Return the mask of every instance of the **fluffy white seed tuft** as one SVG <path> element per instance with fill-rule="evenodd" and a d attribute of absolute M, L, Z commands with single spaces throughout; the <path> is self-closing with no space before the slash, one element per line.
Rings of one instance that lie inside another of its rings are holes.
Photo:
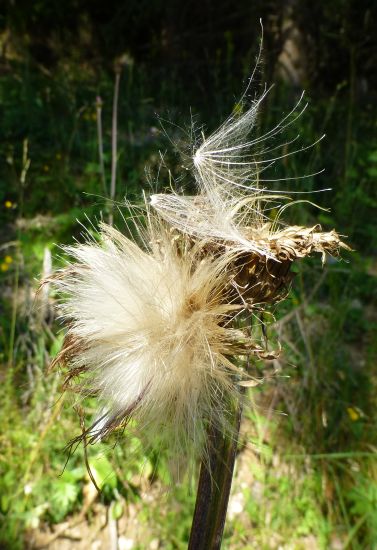
<path fill-rule="evenodd" d="M 81 395 L 96 395 L 99 403 L 97 417 L 82 436 L 85 442 L 93 442 L 130 423 L 147 446 L 167 448 L 173 456 L 207 457 L 205 429 L 213 423 L 223 432 L 231 430 L 227 420 L 232 401 L 239 398 L 239 387 L 255 384 L 239 359 L 254 354 L 264 358 L 275 358 L 254 337 L 250 328 L 252 319 L 258 319 L 259 312 L 285 296 L 292 279 L 290 269 L 293 261 L 314 253 L 338 255 L 340 248 L 346 248 L 335 231 L 323 234 L 320 227 L 285 227 L 277 221 L 269 221 L 267 209 L 287 196 L 282 192 L 272 192 L 262 186 L 270 180 L 264 174 L 275 162 L 298 151 L 278 153 L 293 142 L 265 147 L 266 142 L 279 135 L 305 110 L 300 101 L 282 121 L 264 135 L 251 137 L 259 107 L 267 92 L 244 113 L 235 112 L 216 132 L 204 140 L 193 156 L 193 172 L 199 192 L 194 197 L 175 193 L 153 195 L 143 214 L 147 226 L 143 229 L 140 220 L 135 223 L 143 248 L 112 227 L 101 225 L 101 243 L 89 242 L 66 248 L 72 263 L 49 279 L 57 286 L 62 296 L 62 317 L 69 327 L 63 348 L 56 361 L 68 367 L 66 385 L 75 385 Z"/>
<path fill-rule="evenodd" d="M 222 429 L 226 429 L 226 403 L 239 392 L 234 376 L 240 373 L 229 357 L 238 352 L 244 337 L 242 332 L 232 327 L 232 320 L 241 307 L 223 299 L 229 290 L 229 274 L 226 270 L 227 258 L 204 257 L 201 247 L 189 245 L 188 241 L 158 224 L 157 231 L 151 224 L 149 231 L 152 247 L 146 252 L 115 229 L 102 224 L 102 244 L 89 243 L 66 248 L 73 262 L 52 279 L 64 296 L 62 306 L 63 316 L 69 325 L 65 348 L 60 358 L 69 364 L 69 382 L 80 374 L 80 393 L 98 395 L 101 412 L 86 434 L 92 442 L 134 419 L 141 435 L 148 445 L 166 445 L 173 454 L 181 454 L 194 447 L 201 455 L 204 451 L 203 438 L 206 424 L 213 418 Z M 253 351 L 262 350 L 255 345 Z"/>
<path fill-rule="evenodd" d="M 242 102 L 236 106 L 235 112 L 209 137 L 203 138 L 203 142 L 193 155 L 193 171 L 199 195 L 192 197 L 176 193 L 152 195 L 151 205 L 168 224 L 195 238 L 220 241 L 237 253 L 254 253 L 267 259 L 277 259 L 267 242 L 279 228 L 278 224 L 271 224 L 268 214 L 269 209 L 281 207 L 281 202 L 290 200 L 285 191 L 273 191 L 265 187 L 266 183 L 274 180 L 267 177 L 268 171 L 278 161 L 314 146 L 315 144 L 284 152 L 299 136 L 291 141 L 270 146 L 306 109 L 307 104 L 302 106 L 303 93 L 295 106 L 277 125 L 262 135 L 256 135 L 255 126 L 259 108 L 268 92 L 266 90 L 260 98 L 252 103 L 251 107 L 245 110 Z"/>

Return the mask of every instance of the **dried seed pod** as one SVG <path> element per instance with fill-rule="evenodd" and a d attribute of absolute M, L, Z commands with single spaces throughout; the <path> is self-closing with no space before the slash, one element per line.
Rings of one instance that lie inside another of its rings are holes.
<path fill-rule="evenodd" d="M 203 438 L 206 423 L 215 414 L 220 429 L 226 429 L 226 406 L 223 401 L 224 394 L 231 398 L 237 395 L 239 390 L 236 381 L 248 376 L 230 360 L 235 355 L 261 354 L 264 347 L 249 340 L 246 334 L 233 326 L 233 319 L 244 307 L 230 299 L 229 270 L 231 263 L 225 256 L 204 256 L 200 245 L 189 243 L 187 237 L 173 238 L 170 229 L 149 215 L 146 239 L 151 243 L 150 251 L 144 251 L 114 228 L 101 225 L 102 244 L 88 243 L 66 248 L 73 261 L 49 279 L 59 290 L 62 296 L 62 316 L 69 326 L 63 348 L 55 361 L 64 364 L 67 369 L 65 385 L 83 395 L 98 395 L 100 405 L 97 417 L 84 434 L 89 442 L 95 442 L 132 419 L 136 421 L 138 433 L 148 445 L 166 444 L 174 454 L 184 454 L 194 445 L 198 454 L 204 453 Z"/>
<path fill-rule="evenodd" d="M 284 130 L 296 117 L 294 109 L 280 124 L 262 136 L 250 140 L 260 100 L 241 116 L 234 115 L 200 146 L 193 156 L 193 169 L 198 188 L 198 196 L 186 196 L 175 193 L 152 196 L 150 205 L 145 208 L 146 229 L 136 223 L 145 246 L 140 246 L 109 226 L 101 226 L 101 243 L 89 242 L 65 249 L 72 259 L 68 266 L 48 279 L 60 290 L 62 298 L 62 318 L 69 326 L 63 349 L 55 360 L 67 366 L 65 385 L 84 395 L 98 395 L 99 405 L 97 417 L 78 439 L 93 443 L 130 422 L 147 446 L 166 446 L 173 455 L 206 456 L 205 432 L 207 424 L 215 422 L 220 431 L 230 430 L 228 423 L 228 402 L 239 397 L 239 386 L 255 383 L 234 357 L 254 355 L 270 359 L 275 357 L 260 341 L 252 339 L 248 329 L 243 329 L 239 319 L 246 320 L 284 297 L 292 280 L 291 266 L 294 261 L 314 253 L 338 255 L 341 248 L 347 248 L 335 231 L 324 233 L 318 225 L 310 228 L 283 225 L 269 220 L 267 214 L 271 202 L 288 198 L 281 192 L 272 192 L 260 186 L 264 181 L 261 176 L 270 165 L 284 156 L 262 157 L 261 145 Z"/>

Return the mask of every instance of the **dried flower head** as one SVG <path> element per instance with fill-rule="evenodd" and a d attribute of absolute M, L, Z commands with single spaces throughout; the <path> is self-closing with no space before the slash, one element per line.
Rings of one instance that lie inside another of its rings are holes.
<path fill-rule="evenodd" d="M 85 395 L 98 395 L 101 412 L 86 434 L 90 442 L 95 442 L 120 426 L 124 427 L 131 419 L 136 420 L 140 435 L 149 443 L 157 438 L 159 445 L 167 443 L 172 451 L 181 453 L 193 446 L 202 449 L 204 428 L 210 418 L 215 417 L 222 429 L 226 430 L 223 397 L 238 393 L 235 377 L 246 377 L 230 358 L 238 354 L 263 353 L 263 347 L 250 341 L 242 331 L 233 326 L 233 320 L 243 307 L 232 299 L 233 290 L 229 278 L 229 257 L 207 254 L 201 243 L 195 244 L 149 215 L 145 237 L 150 243 L 149 250 L 143 250 L 115 229 L 106 225 L 101 226 L 102 243 L 88 243 L 65 248 L 72 260 L 67 267 L 56 272 L 51 280 L 62 294 L 62 316 L 69 326 L 63 348 L 56 360 L 69 367 L 65 384 Z"/>
<path fill-rule="evenodd" d="M 193 171 L 199 191 L 195 197 L 175 194 L 152 196 L 150 206 L 145 207 L 146 227 L 137 226 L 144 245 L 139 245 L 109 226 L 101 225 L 101 243 L 89 242 L 65 249 L 72 258 L 67 268 L 55 273 L 52 279 L 62 295 L 62 316 L 69 328 L 63 348 L 56 361 L 67 366 L 66 386 L 73 387 L 83 395 L 98 395 L 99 411 L 92 425 L 84 431 L 85 440 L 93 442 L 130 423 L 148 445 L 165 445 L 174 453 L 187 454 L 193 448 L 201 457 L 206 454 L 204 433 L 209 422 L 216 422 L 221 431 L 228 430 L 227 413 L 230 401 L 239 395 L 239 386 L 249 384 L 249 375 L 238 358 L 252 355 L 269 356 L 261 342 L 252 338 L 249 326 L 250 317 L 286 295 L 291 279 L 290 267 L 294 261 L 314 253 L 337 255 L 344 245 L 335 231 L 323 233 L 320 227 L 285 226 L 277 221 L 271 222 L 266 214 L 271 201 L 287 197 L 284 193 L 270 191 L 261 185 L 269 180 L 261 177 L 270 165 L 283 157 L 275 152 L 280 146 L 269 147 L 270 158 L 263 157 L 261 145 L 284 130 L 296 117 L 298 106 L 274 128 L 262 136 L 249 139 L 262 98 L 243 114 L 235 114 L 198 147 L 193 157 Z"/>
<path fill-rule="evenodd" d="M 261 136 L 250 139 L 250 134 L 254 128 L 259 107 L 266 93 L 242 114 L 242 107 L 226 120 L 224 124 L 203 142 L 193 155 L 193 170 L 199 195 L 191 196 L 180 195 L 176 193 L 154 195 L 150 198 L 152 206 L 169 225 L 197 239 L 214 241 L 239 254 L 251 253 L 267 259 L 280 260 L 279 253 L 281 245 L 284 249 L 284 237 L 288 238 L 287 246 L 290 250 L 289 255 L 292 260 L 314 252 L 328 253 L 337 255 L 342 244 L 334 231 L 331 238 L 317 226 L 309 231 L 305 228 L 288 226 L 286 234 L 283 230 L 285 226 L 276 220 L 273 224 L 268 215 L 272 203 L 275 207 L 278 200 L 289 203 L 281 207 L 281 213 L 289 204 L 290 198 L 286 191 L 272 191 L 264 185 L 269 182 L 282 181 L 266 177 L 265 172 L 278 161 L 314 146 L 319 140 L 308 147 L 304 147 L 280 154 L 274 151 L 283 150 L 297 139 L 269 147 L 264 146 L 276 138 L 306 110 L 307 104 L 300 108 L 303 95 L 292 110 L 275 127 Z M 296 246 L 292 248 L 293 230 L 296 231 L 300 252 L 296 256 Z M 315 247 L 310 243 L 315 232 Z M 306 254 L 301 253 L 306 248 Z"/>
<path fill-rule="evenodd" d="M 242 296 L 246 310 L 261 304 L 271 304 L 283 297 L 291 281 L 290 267 L 295 260 L 320 252 L 323 263 L 327 254 L 338 256 L 341 248 L 347 248 L 335 231 L 324 233 L 319 225 L 309 228 L 297 226 L 288 226 L 280 222 L 280 216 L 289 205 L 304 201 L 291 201 L 285 191 L 272 191 L 264 186 L 267 182 L 276 181 L 263 174 L 278 161 L 313 146 L 305 147 L 281 154 L 275 152 L 283 149 L 293 141 L 266 148 L 265 144 L 277 137 L 303 113 L 307 105 L 300 107 L 303 95 L 290 113 L 272 129 L 259 137 L 251 138 L 250 134 L 255 125 L 258 109 L 266 93 L 243 113 L 241 108 L 228 118 L 225 123 L 200 145 L 193 157 L 193 169 L 198 191 L 197 196 L 184 196 L 177 193 L 153 195 L 150 204 L 169 225 L 196 240 L 211 242 L 211 247 L 228 253 L 232 263 L 236 260 L 239 270 L 233 280 Z M 273 222 L 268 215 L 272 203 L 276 207 L 276 201 L 284 202 Z"/>

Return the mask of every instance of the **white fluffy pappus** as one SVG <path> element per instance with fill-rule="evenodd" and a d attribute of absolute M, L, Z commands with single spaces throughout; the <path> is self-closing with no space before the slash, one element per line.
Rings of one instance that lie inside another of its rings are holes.
<path fill-rule="evenodd" d="M 84 432 L 89 442 L 94 442 L 132 420 L 137 433 L 147 445 L 168 447 L 173 455 L 195 452 L 202 455 L 206 452 L 204 441 L 205 426 L 214 420 L 221 430 L 227 430 L 227 402 L 238 395 L 241 370 L 231 362 L 230 357 L 236 354 L 262 351 L 260 347 L 245 342 L 244 333 L 232 326 L 233 318 L 241 308 L 225 298 L 229 290 L 229 257 L 207 257 L 200 246 L 188 242 L 186 237 L 167 229 L 162 222 L 154 222 L 149 215 L 148 237 L 151 250 L 145 251 L 114 228 L 106 225 L 101 226 L 102 242 L 81 244 L 65 249 L 73 261 L 64 269 L 56 272 L 51 280 L 62 294 L 62 316 L 69 326 L 64 346 L 57 360 L 68 367 L 67 386 L 78 379 L 80 395 L 93 394 L 98 395 L 99 411 L 96 421 Z"/>
<path fill-rule="evenodd" d="M 274 141 L 300 117 L 307 107 L 307 104 L 302 105 L 303 93 L 294 107 L 281 121 L 268 131 L 261 135 L 256 133 L 256 122 L 259 109 L 268 91 L 264 91 L 260 98 L 247 107 L 243 96 L 234 113 L 215 131 L 203 141 L 193 155 L 193 173 L 199 195 L 193 196 L 180 195 L 174 192 L 167 194 L 156 194 L 151 197 L 151 205 L 167 223 L 183 232 L 200 239 L 214 240 L 224 243 L 237 253 L 254 253 L 264 258 L 277 259 L 268 242 L 281 227 L 280 223 L 272 224 L 268 214 L 269 209 L 281 207 L 281 202 L 290 201 L 289 193 L 265 188 L 268 182 L 282 181 L 294 178 L 271 179 L 268 175 L 268 170 L 272 168 L 281 160 L 311 148 L 323 137 L 308 146 L 290 148 L 299 136 L 287 142 Z M 314 175 L 308 174 L 294 179 L 300 179 Z M 292 191 L 301 194 L 306 192 Z"/>
<path fill-rule="evenodd" d="M 77 440 L 94 443 L 119 428 L 130 424 L 147 446 L 167 449 L 172 456 L 207 457 L 209 444 L 205 429 L 215 424 L 221 433 L 233 434 L 228 418 L 234 402 L 240 398 L 240 387 L 255 384 L 239 359 L 255 354 L 262 358 L 273 359 L 274 355 L 250 333 L 250 318 L 258 319 L 259 313 L 286 296 L 292 279 L 291 268 L 293 262 L 314 253 L 338 255 L 340 248 L 347 248 L 334 230 L 325 234 L 318 225 L 311 228 L 281 225 L 278 217 L 272 222 L 268 217 L 268 209 L 287 195 L 260 187 L 270 179 L 261 177 L 275 162 L 298 151 L 282 153 L 292 142 L 264 147 L 265 143 L 281 134 L 304 110 L 297 105 L 278 125 L 262 136 L 249 139 L 263 96 L 243 113 L 236 112 L 216 131 L 204 141 L 193 156 L 193 173 L 199 193 L 193 197 L 176 193 L 153 195 L 144 212 L 146 228 L 136 221 L 143 248 L 117 230 L 103 224 L 100 229 L 101 243 L 89 242 L 64 249 L 71 257 L 71 263 L 49 279 L 61 291 L 63 319 L 69 327 L 63 348 L 56 361 L 67 366 L 66 385 L 75 389 L 82 395 L 97 395 L 99 404 L 96 418 Z"/>

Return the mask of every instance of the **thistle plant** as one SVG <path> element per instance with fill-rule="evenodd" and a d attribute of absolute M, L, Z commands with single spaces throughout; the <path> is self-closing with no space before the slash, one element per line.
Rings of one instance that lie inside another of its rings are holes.
<path fill-rule="evenodd" d="M 319 252 L 324 262 L 327 254 L 338 257 L 341 248 L 347 248 L 335 231 L 323 232 L 318 224 L 311 228 L 283 224 L 281 216 L 291 202 L 286 192 L 268 189 L 269 170 L 276 162 L 306 148 L 293 147 L 293 141 L 277 144 L 277 138 L 303 113 L 302 99 L 282 121 L 262 136 L 253 137 L 257 115 L 265 93 L 246 110 L 244 96 L 236 112 L 192 153 L 191 167 L 198 191 L 193 197 L 174 192 L 151 196 L 133 217 L 139 238 L 131 239 L 109 225 L 101 224 L 99 242 L 92 240 L 64 249 L 71 259 L 66 266 L 47 279 L 59 289 L 61 300 L 61 316 L 68 328 L 63 347 L 55 361 L 64 367 L 65 379 L 64 386 L 84 396 L 95 395 L 98 401 L 98 412 L 92 422 L 73 442 L 96 443 L 116 430 L 127 427 L 139 436 L 146 448 L 162 448 L 174 460 L 201 460 L 202 464 L 190 548 L 219 548 L 232 477 L 242 405 L 245 401 L 243 388 L 256 384 L 249 366 L 253 358 L 271 359 L 279 352 L 267 349 L 264 335 L 253 330 L 253 320 L 260 319 L 268 308 L 286 296 L 292 279 L 291 266 L 297 260 Z M 272 221 L 268 213 L 279 205 L 280 210 Z"/>

